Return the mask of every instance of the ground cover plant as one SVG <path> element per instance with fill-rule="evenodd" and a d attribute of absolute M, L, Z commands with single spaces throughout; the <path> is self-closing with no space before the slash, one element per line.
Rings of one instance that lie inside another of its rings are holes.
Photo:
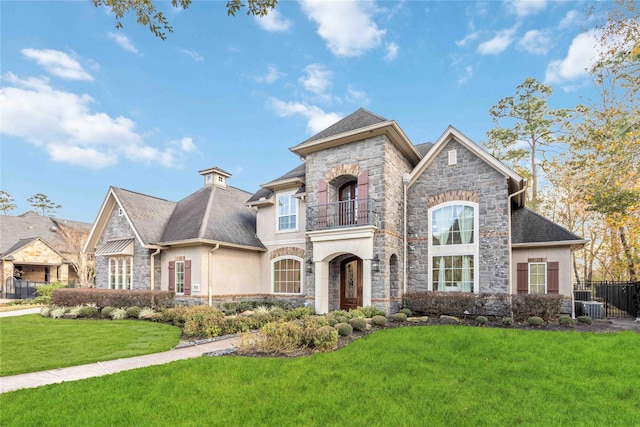
<path fill-rule="evenodd" d="M 101 426 L 248 425 L 312 426 L 319 425 L 381 426 L 448 425 L 462 426 L 527 425 L 636 425 L 640 408 L 640 390 L 637 386 L 637 350 L 640 346 L 640 335 L 634 332 L 604 333 L 559 332 L 454 326 L 428 326 L 385 329 L 366 335 L 338 351 L 297 358 L 261 358 L 237 356 L 206 357 L 124 372 L 113 375 L 2 394 L 2 426 L 91 425 Z"/>
<path fill-rule="evenodd" d="M 148 322 L 127 320 L 119 321 L 58 319 L 45 318 L 38 314 L 0 318 L 0 376 L 12 375 L 16 374 L 77 365 L 159 352 L 171 349 L 179 342 L 180 329 L 170 325 Z"/>

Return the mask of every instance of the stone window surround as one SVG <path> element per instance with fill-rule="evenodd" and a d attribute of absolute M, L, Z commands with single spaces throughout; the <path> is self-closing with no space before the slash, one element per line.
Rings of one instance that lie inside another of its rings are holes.
<path fill-rule="evenodd" d="M 272 250 L 270 254 L 270 260 L 274 260 L 275 258 L 284 257 L 304 258 L 305 251 L 303 249 L 296 247 L 283 247 Z"/>

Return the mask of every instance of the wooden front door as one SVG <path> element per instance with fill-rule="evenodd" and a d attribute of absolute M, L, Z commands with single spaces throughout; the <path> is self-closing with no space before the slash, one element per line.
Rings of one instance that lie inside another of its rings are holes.
<path fill-rule="evenodd" d="M 362 277 L 363 265 L 362 260 L 356 257 L 351 257 L 341 262 L 340 279 L 341 286 L 340 309 L 354 309 L 362 306 L 363 297 L 362 294 Z"/>

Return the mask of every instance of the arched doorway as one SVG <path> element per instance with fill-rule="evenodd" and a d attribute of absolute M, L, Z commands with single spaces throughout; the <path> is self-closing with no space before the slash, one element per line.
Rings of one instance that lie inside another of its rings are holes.
<path fill-rule="evenodd" d="M 340 309 L 348 310 L 349 309 L 355 309 L 363 305 L 363 263 L 361 259 L 354 256 L 341 261 L 340 266 Z"/>
<path fill-rule="evenodd" d="M 357 181 L 353 180 L 346 183 L 341 186 L 338 193 L 339 199 L 339 225 L 342 226 L 355 225 L 357 222 L 357 208 L 358 186 Z"/>

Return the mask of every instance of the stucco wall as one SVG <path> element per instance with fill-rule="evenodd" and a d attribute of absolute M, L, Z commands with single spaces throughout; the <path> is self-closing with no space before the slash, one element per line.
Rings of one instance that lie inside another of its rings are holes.
<path fill-rule="evenodd" d="M 559 262 L 559 294 L 570 297 L 572 293 L 572 259 L 571 252 L 569 247 L 545 247 L 541 248 L 513 248 L 512 253 L 512 269 L 511 273 L 512 283 L 512 293 L 517 293 L 517 263 L 527 263 L 529 259 L 543 259 L 547 262 Z"/>

